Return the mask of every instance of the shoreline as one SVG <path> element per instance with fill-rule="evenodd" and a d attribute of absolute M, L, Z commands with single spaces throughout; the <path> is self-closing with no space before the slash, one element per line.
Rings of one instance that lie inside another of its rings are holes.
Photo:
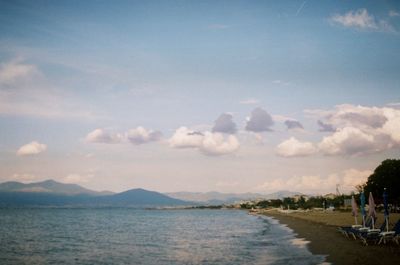
<path fill-rule="evenodd" d="M 356 264 L 370 265 L 383 264 L 397 264 L 400 260 L 400 246 L 395 244 L 381 245 L 375 245 L 363 246 L 360 240 L 355 240 L 347 238 L 337 231 L 337 226 L 326 224 L 318 220 L 308 220 L 295 215 L 299 213 L 293 214 L 280 213 L 277 211 L 263 211 L 259 213 L 278 220 L 281 225 L 285 225 L 294 231 L 296 238 L 302 238 L 309 242 L 307 245 L 312 254 L 325 256 L 326 262 L 333 264 L 347 265 Z"/>

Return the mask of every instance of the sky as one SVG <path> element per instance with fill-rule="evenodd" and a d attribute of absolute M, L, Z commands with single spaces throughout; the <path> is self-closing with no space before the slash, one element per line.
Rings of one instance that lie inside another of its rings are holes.
<path fill-rule="evenodd" d="M 0 1 L 0 182 L 10 181 L 33 182 L 51 179 L 66 183 L 75 183 L 94 190 L 124 191 L 133 188 L 142 188 L 162 192 L 189 191 L 247 192 L 268 193 L 285 190 L 314 194 L 334 193 L 338 184 L 340 192 L 349 193 L 362 183 L 384 159 L 399 158 L 400 144 L 400 3 L 396 1 L 70 1 Z"/>

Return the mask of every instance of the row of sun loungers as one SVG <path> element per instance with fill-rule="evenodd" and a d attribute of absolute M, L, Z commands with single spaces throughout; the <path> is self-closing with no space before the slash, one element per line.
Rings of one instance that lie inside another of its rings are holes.
<path fill-rule="evenodd" d="M 375 244 L 385 244 L 390 242 L 394 242 L 399 245 L 400 239 L 400 218 L 391 231 L 386 231 L 387 224 L 386 223 L 386 219 L 379 229 L 372 229 L 372 220 L 370 217 L 365 223 L 365 225 L 354 225 L 350 226 L 340 227 L 338 229 L 342 234 L 349 238 L 353 238 L 355 240 L 359 239 L 364 245 Z M 376 219 L 375 217 L 374 223 L 376 223 Z"/>

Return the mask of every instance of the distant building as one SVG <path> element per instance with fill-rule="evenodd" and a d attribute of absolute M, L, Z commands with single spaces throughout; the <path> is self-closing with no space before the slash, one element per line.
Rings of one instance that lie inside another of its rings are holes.
<path fill-rule="evenodd" d="M 344 207 L 351 207 L 351 201 L 353 200 L 349 199 L 344 199 Z"/>
<path fill-rule="evenodd" d="M 331 193 L 327 194 L 323 196 L 325 199 L 333 199 L 337 197 L 337 194 Z"/>
<path fill-rule="evenodd" d="M 309 199 L 310 198 L 306 195 L 295 195 L 292 197 L 295 203 L 296 203 L 302 198 L 304 198 L 305 201 L 308 201 Z"/>

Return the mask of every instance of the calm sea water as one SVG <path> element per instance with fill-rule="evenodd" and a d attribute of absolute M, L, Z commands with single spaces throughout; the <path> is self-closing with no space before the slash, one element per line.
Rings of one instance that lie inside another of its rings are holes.
<path fill-rule="evenodd" d="M 296 240 L 292 231 L 280 225 L 276 221 L 264 217 L 252 216 L 243 211 L 235 210 L 141 210 L 125 208 L 47 209 L 0 209 L 0 264 L 144 264 L 148 265 L 169 264 L 300 264 L 319 264 L 324 261 L 324 257 L 311 254 L 302 240 Z"/>

